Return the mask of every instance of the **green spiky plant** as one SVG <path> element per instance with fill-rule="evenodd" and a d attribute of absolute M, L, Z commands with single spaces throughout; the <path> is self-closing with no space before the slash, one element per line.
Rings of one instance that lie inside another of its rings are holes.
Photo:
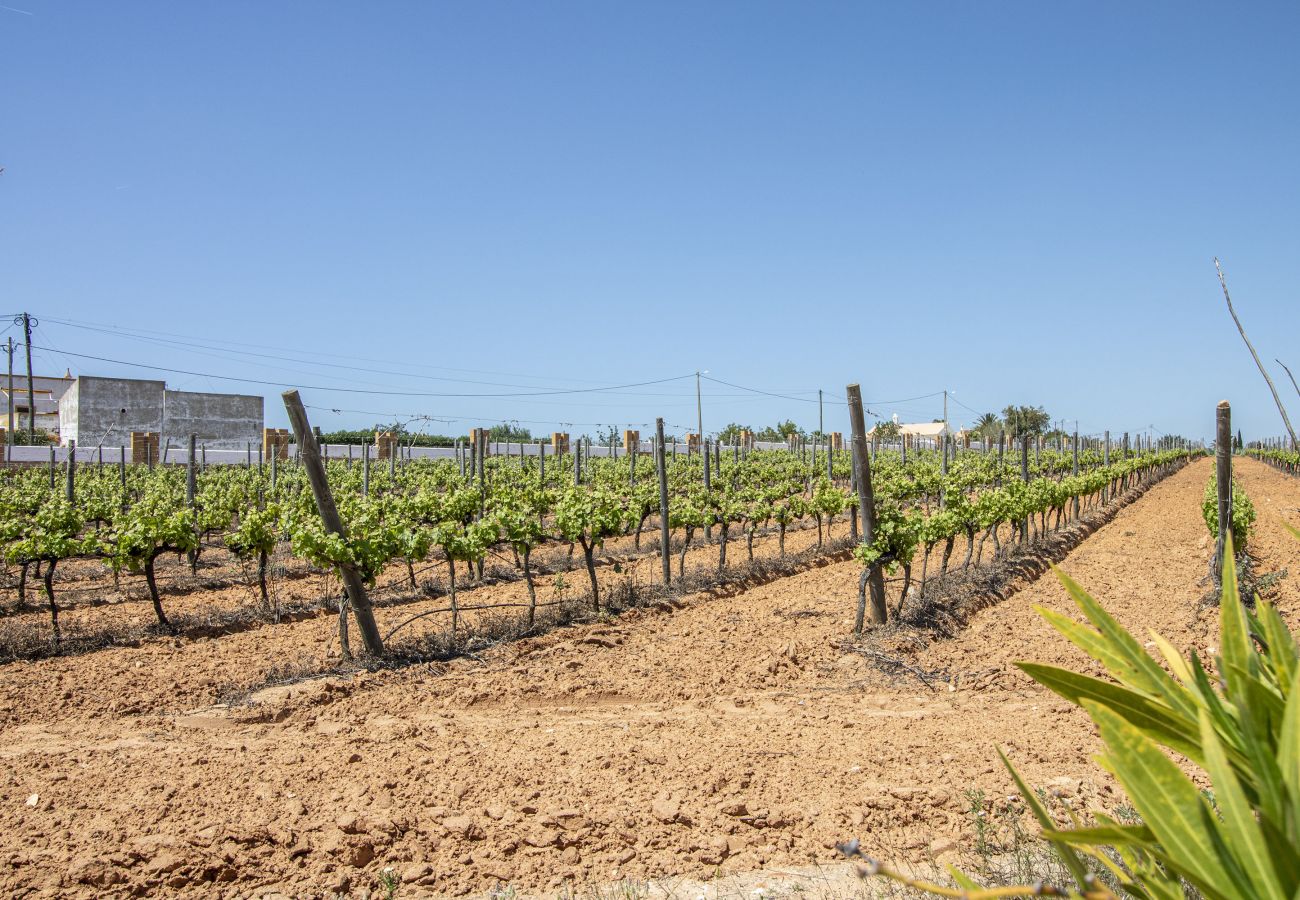
<path fill-rule="evenodd" d="M 1240 600 L 1233 566 L 1224 571 L 1221 602 L 1221 646 L 1212 675 L 1194 652 L 1183 658 L 1165 638 L 1151 635 L 1169 671 L 1078 585 L 1058 570 L 1059 578 L 1092 627 L 1040 606 L 1039 611 L 1064 636 L 1103 666 L 1112 680 L 1096 678 L 1054 666 L 1019 662 L 1019 667 L 1044 686 L 1085 709 L 1098 727 L 1105 751 L 1096 759 L 1121 784 L 1140 816 L 1140 824 L 1127 824 L 1098 813 L 1092 826 L 1059 829 L 1036 794 L 1002 755 L 1003 762 L 1074 883 L 987 887 L 952 869 L 953 888 L 910 879 L 864 857 L 856 840 L 840 847 L 846 855 L 863 858 L 862 875 L 877 874 L 939 896 L 976 898 L 1050 896 L 1089 898 L 1135 897 L 1150 900 L 1183 900 L 1189 888 L 1206 898 L 1262 898 L 1288 900 L 1300 897 L 1300 662 L 1296 639 L 1274 608 L 1262 601 L 1252 615 Z M 1169 750 L 1199 767 L 1213 788 L 1204 792 L 1169 755 Z"/>

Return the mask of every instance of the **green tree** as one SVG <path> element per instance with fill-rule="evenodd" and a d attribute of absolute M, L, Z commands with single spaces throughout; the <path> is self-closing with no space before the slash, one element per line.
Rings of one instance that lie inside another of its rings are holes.
<path fill-rule="evenodd" d="M 718 438 L 725 444 L 735 444 L 739 442 L 742 432 L 752 430 L 749 426 L 736 423 L 730 423 L 718 433 Z"/>
<path fill-rule="evenodd" d="M 1001 420 L 996 413 L 988 412 L 980 416 L 975 422 L 972 429 L 986 439 L 990 439 L 996 436 L 1001 431 L 1003 426 Z"/>
<path fill-rule="evenodd" d="M 803 436 L 804 432 L 791 419 L 778 423 L 774 426 L 767 427 L 756 433 L 756 440 L 771 442 L 787 441 L 791 435 Z"/>
<path fill-rule="evenodd" d="M 1009 436 L 1016 439 L 1044 434 L 1051 419 L 1043 407 L 1020 406 L 1010 405 L 1003 410 L 1003 420 Z"/>

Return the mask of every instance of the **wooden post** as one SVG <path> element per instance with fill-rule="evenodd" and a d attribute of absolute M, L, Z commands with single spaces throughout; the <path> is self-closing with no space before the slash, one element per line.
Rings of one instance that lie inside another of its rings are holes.
<path fill-rule="evenodd" d="M 370 444 L 367 442 L 362 445 L 362 493 L 363 497 L 368 497 L 370 476 Z"/>
<path fill-rule="evenodd" d="M 670 535 L 669 522 L 669 507 L 666 471 L 666 461 L 664 427 L 663 419 L 659 417 L 656 421 L 657 472 L 659 489 L 661 552 L 663 579 L 665 587 L 671 585 Z"/>
<path fill-rule="evenodd" d="M 870 544 L 874 541 L 875 520 L 874 497 L 871 479 L 870 461 L 867 449 L 865 419 L 860 388 L 856 383 L 846 387 L 852 436 L 852 451 L 858 491 L 859 515 L 862 525 L 863 543 Z M 870 593 L 870 616 L 872 624 L 885 624 L 888 615 L 882 571 L 880 565 L 872 565 L 865 570 L 859 585 L 859 603 L 855 620 L 854 633 L 862 633 L 867 606 L 867 588 Z"/>
<path fill-rule="evenodd" d="M 124 492 L 127 486 L 126 475 L 126 449 L 125 445 L 119 445 L 119 477 Z"/>
<path fill-rule="evenodd" d="M 278 463 L 279 453 L 277 447 L 277 451 L 272 453 L 270 459 L 270 476 L 271 488 L 273 495 L 277 489 L 278 474 Z"/>
<path fill-rule="evenodd" d="M 48 468 L 49 486 L 52 491 L 56 486 L 56 453 L 54 445 L 50 443 L 49 448 L 49 464 Z"/>
<path fill-rule="evenodd" d="M 65 494 L 67 502 L 71 504 L 75 502 L 75 470 L 76 444 L 75 440 L 70 440 L 68 444 L 68 455 L 67 462 Z"/>
<path fill-rule="evenodd" d="M 297 390 L 289 390 L 282 395 L 298 444 L 300 458 L 304 466 L 325 528 L 345 541 L 347 536 L 329 487 L 325 468 L 320 456 L 316 440 L 308 421 L 306 412 Z M 368 653 L 378 656 L 383 654 L 384 647 L 363 582 L 358 572 L 349 565 L 338 565 L 339 571 L 346 588 L 348 598 Z"/>
<path fill-rule="evenodd" d="M 196 456 L 197 434 L 191 433 L 189 437 L 189 445 L 187 463 L 186 496 L 187 507 L 193 509 L 195 504 L 196 486 Z"/>
<path fill-rule="evenodd" d="M 701 443 L 700 448 L 702 452 L 703 462 L 703 478 L 706 500 L 711 490 L 710 465 L 711 454 L 708 440 L 701 438 Z M 704 531 L 704 538 L 706 543 L 712 541 L 711 524 L 706 517 Z"/>
<path fill-rule="evenodd" d="M 1225 399 L 1216 406 L 1216 470 L 1217 492 L 1217 521 L 1218 533 L 1212 567 L 1216 580 L 1221 581 L 1225 558 L 1227 533 L 1231 526 L 1232 494 L 1232 445 L 1230 404 Z"/>
<path fill-rule="evenodd" d="M 546 445 L 544 441 L 539 441 L 539 474 L 542 484 L 545 485 L 545 460 L 546 456 L 545 451 Z"/>

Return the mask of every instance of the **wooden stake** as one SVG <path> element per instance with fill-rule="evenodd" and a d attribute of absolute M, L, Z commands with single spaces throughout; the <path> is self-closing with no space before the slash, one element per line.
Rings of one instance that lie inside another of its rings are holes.
<path fill-rule="evenodd" d="M 661 546 L 661 556 L 664 586 L 671 584 L 671 565 L 669 541 L 670 539 L 668 490 L 667 486 L 664 423 L 662 418 L 657 418 L 656 423 L 656 443 L 657 451 L 656 458 L 659 492 L 661 526 L 660 524 Z"/>
<path fill-rule="evenodd" d="M 1216 454 L 1217 520 L 1218 532 L 1212 566 L 1212 571 L 1217 580 L 1221 581 L 1225 559 L 1227 530 L 1231 527 L 1232 493 L 1232 445 L 1230 404 L 1225 399 L 1216 406 Z"/>
<path fill-rule="evenodd" d="M 295 433 L 302 461 L 325 528 L 346 541 L 347 536 L 329 487 L 326 473 L 315 437 L 309 424 L 306 412 L 297 389 L 283 392 L 282 397 Z M 362 580 L 358 572 L 350 565 L 339 565 L 338 569 L 347 591 L 348 600 L 362 635 L 367 652 L 376 656 L 384 654 L 384 645 L 374 619 L 372 608 Z"/>
<path fill-rule="evenodd" d="M 859 514 L 862 524 L 863 542 L 869 545 L 873 542 L 876 523 L 869 454 L 867 449 L 865 419 L 860 388 L 856 383 L 846 387 L 852 436 L 852 452 L 858 490 Z M 862 633 L 867 606 L 866 589 L 870 591 L 870 618 L 872 623 L 878 625 L 886 623 L 888 615 L 882 571 L 879 565 L 871 565 L 864 571 L 859 590 L 859 603 L 855 620 L 854 633 Z"/>

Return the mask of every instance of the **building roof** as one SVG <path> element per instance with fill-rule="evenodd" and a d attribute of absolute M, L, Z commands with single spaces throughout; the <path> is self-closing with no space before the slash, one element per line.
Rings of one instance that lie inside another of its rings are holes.
<path fill-rule="evenodd" d="M 945 424 L 941 422 L 911 423 L 901 423 L 895 422 L 898 426 L 900 434 L 910 436 L 929 438 L 938 438 L 945 432 Z M 872 434 L 877 430 L 874 426 L 867 434 Z"/>

